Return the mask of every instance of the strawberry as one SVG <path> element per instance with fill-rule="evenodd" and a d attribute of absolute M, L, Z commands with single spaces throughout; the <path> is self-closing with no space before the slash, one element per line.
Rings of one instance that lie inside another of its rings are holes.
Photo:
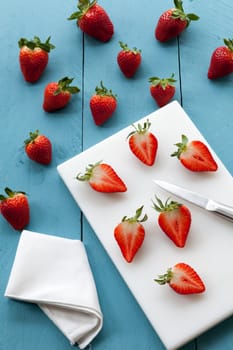
<path fill-rule="evenodd" d="M 224 42 L 226 46 L 221 46 L 217 48 L 216 48 L 211 57 L 210 63 L 208 71 L 208 78 L 211 79 L 215 79 L 223 77 L 231 73 L 233 73 L 233 39 L 224 39 Z"/>
<path fill-rule="evenodd" d="M 52 145 L 50 141 L 46 136 L 39 134 L 38 130 L 37 129 L 34 133 L 32 132 L 29 133 L 30 138 L 24 141 L 25 145 L 25 151 L 29 158 L 39 163 L 44 164 L 46 165 L 50 163 L 52 159 Z"/>
<path fill-rule="evenodd" d="M 176 156 L 180 161 L 183 166 L 189 170 L 194 172 L 215 171 L 218 169 L 218 166 L 207 146 L 202 142 L 198 140 L 194 140 L 189 142 L 188 138 L 184 135 L 182 135 L 182 142 L 175 144 L 178 148 L 178 150 L 170 155 L 172 156 Z"/>
<path fill-rule="evenodd" d="M 176 264 L 171 268 L 170 267 L 164 275 L 159 275 L 157 279 L 153 280 L 162 285 L 168 284 L 176 293 L 181 294 L 190 294 L 203 293 L 205 290 L 205 286 L 202 280 L 195 270 L 189 265 L 185 263 L 181 262 Z"/>
<path fill-rule="evenodd" d="M 182 33 L 189 25 L 191 21 L 195 21 L 199 19 L 199 17 L 193 13 L 185 14 L 183 7 L 183 2 L 180 0 L 174 0 L 175 8 L 170 9 L 164 12 L 160 17 L 157 23 L 155 30 L 155 38 L 161 42 L 165 42 L 170 40 L 176 37 Z"/>
<path fill-rule="evenodd" d="M 123 217 L 121 222 L 115 227 L 114 232 L 114 236 L 119 246 L 123 256 L 129 264 L 134 258 L 139 249 L 142 245 L 145 235 L 145 229 L 141 223 L 146 221 L 148 217 L 147 217 L 146 213 L 142 219 L 140 219 L 141 213 L 142 215 L 143 206 L 136 210 L 135 216 L 129 218 L 125 216 Z"/>
<path fill-rule="evenodd" d="M 30 210 L 28 200 L 26 195 L 25 192 L 13 191 L 7 187 L 5 188 L 5 192 L 8 196 L 0 195 L 0 211 L 3 216 L 8 222 L 15 230 L 21 230 L 29 223 L 30 217 Z"/>
<path fill-rule="evenodd" d="M 153 77 L 149 78 L 150 86 L 150 91 L 151 95 L 158 105 L 160 107 L 164 106 L 165 105 L 171 100 L 175 93 L 175 86 L 173 85 L 176 81 L 174 78 L 174 74 L 172 74 L 171 77 L 161 79 L 157 77 Z"/>
<path fill-rule="evenodd" d="M 70 85 L 73 80 L 73 78 L 63 77 L 65 78 L 63 78 L 57 82 L 49 82 L 45 88 L 44 93 L 43 109 L 47 112 L 51 112 L 64 108 L 69 102 L 71 98 L 71 95 L 79 92 L 80 90 L 78 87 L 74 86 L 70 86 Z"/>
<path fill-rule="evenodd" d="M 20 67 L 25 80 L 28 82 L 33 83 L 37 81 L 41 76 L 45 69 L 48 63 L 49 57 L 48 52 L 49 54 L 50 50 L 56 47 L 50 43 L 50 36 L 43 44 L 39 37 L 35 36 L 33 40 L 28 40 L 25 38 L 21 38 L 18 43 L 20 49 L 19 58 Z"/>
<path fill-rule="evenodd" d="M 148 119 L 142 126 L 139 123 L 137 127 L 133 125 L 133 126 L 135 130 L 131 132 L 128 136 L 129 140 L 129 145 L 130 149 L 132 152 L 140 161 L 149 166 L 153 165 L 155 161 L 158 147 L 158 143 L 157 139 L 154 134 L 149 131 L 149 129 L 151 125 L 151 124 Z"/>
<path fill-rule="evenodd" d="M 141 51 L 136 48 L 130 49 L 127 45 L 120 41 L 119 43 L 122 50 L 118 53 L 117 58 L 117 60 L 119 67 L 122 72 L 127 78 L 131 78 L 136 72 L 141 63 Z"/>
<path fill-rule="evenodd" d="M 95 94 L 91 97 L 90 102 L 90 107 L 95 124 L 99 126 L 101 125 L 111 117 L 115 110 L 117 106 L 117 97 L 112 92 L 112 90 L 108 90 L 105 86 L 104 88 L 103 84 L 101 80 L 100 84 L 100 88 L 98 85 L 95 90 Z"/>
<path fill-rule="evenodd" d="M 94 164 L 89 164 L 84 175 L 82 175 L 79 173 L 76 177 L 77 180 L 84 181 L 88 181 L 91 188 L 95 190 L 95 191 L 108 193 L 119 192 L 123 192 L 127 191 L 127 187 L 126 186 L 122 180 L 115 171 L 109 164 L 103 163 L 101 161 Z"/>
<path fill-rule="evenodd" d="M 67 20 L 77 20 L 77 24 L 82 31 L 92 37 L 102 42 L 106 42 L 110 40 L 114 33 L 114 28 L 113 24 L 105 10 L 101 6 L 97 4 L 97 0 L 89 1 L 91 0 L 79 0 L 78 6 L 78 11 L 72 14 Z"/>
<path fill-rule="evenodd" d="M 185 245 L 190 228 L 191 224 L 191 214 L 188 208 L 184 205 L 180 203 L 173 201 L 166 200 L 164 205 L 161 200 L 156 196 L 157 204 L 153 201 L 153 208 L 160 213 L 158 217 L 158 223 L 163 232 L 174 242 L 176 246 L 181 248 L 185 246 Z"/>

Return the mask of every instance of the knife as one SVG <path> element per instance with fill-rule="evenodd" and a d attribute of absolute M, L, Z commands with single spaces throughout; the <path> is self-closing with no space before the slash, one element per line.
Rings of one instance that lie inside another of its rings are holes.
<path fill-rule="evenodd" d="M 206 210 L 217 214 L 228 220 L 233 221 L 233 207 L 226 205 L 212 199 L 204 197 L 201 195 L 197 193 L 176 185 L 174 184 L 159 180 L 153 180 L 153 182 L 161 188 L 177 196 Z"/>

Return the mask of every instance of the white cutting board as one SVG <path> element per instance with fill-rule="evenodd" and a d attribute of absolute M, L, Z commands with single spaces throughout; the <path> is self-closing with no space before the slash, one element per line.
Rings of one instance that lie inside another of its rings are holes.
<path fill-rule="evenodd" d="M 155 186 L 152 182 L 154 178 L 161 179 L 175 183 L 227 204 L 233 205 L 233 184 L 232 177 L 179 104 L 175 101 L 134 123 L 143 123 L 148 118 L 152 124 L 150 130 L 157 136 L 159 145 L 155 164 L 151 168 L 143 164 L 129 151 L 127 136 L 132 130 L 131 125 L 78 155 L 58 166 L 58 171 L 75 200 L 91 225 L 96 234 L 138 302 L 157 333 L 168 350 L 176 349 L 224 319 L 233 314 L 233 223 L 225 220 L 183 201 L 190 208 L 192 215 L 192 224 L 185 248 L 177 248 L 160 229 L 157 223 L 158 213 L 151 207 L 155 194 L 163 200 L 169 198 L 178 200 Z M 119 248 L 114 239 L 113 232 L 114 228 L 121 220 L 123 216 L 133 216 L 136 209 L 143 205 L 149 219 L 144 224 L 146 231 L 146 236 L 143 244 L 132 263 L 127 263 L 123 258 Z M 190 140 L 197 139 L 204 141 L 211 151 L 219 167 L 218 171 L 213 173 L 193 173 L 183 167 L 176 158 L 170 156 L 177 148 L 174 144 L 181 141 L 181 134 L 185 134 Z M 167 285 L 161 286 L 154 282 L 154 278 L 163 273 L 177 262 L 185 262 L 193 266 L 202 278 L 206 286 L 206 292 L 202 294 L 185 296 L 177 294 Z M 128 188 L 126 193 L 105 194 L 99 193 L 91 189 L 87 182 L 81 182 L 74 179 L 79 172 L 84 173 L 86 165 L 95 163 L 101 160 L 111 165 L 125 182 Z"/>

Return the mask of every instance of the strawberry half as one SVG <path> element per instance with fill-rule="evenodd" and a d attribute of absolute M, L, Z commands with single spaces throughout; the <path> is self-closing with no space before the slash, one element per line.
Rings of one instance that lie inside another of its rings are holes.
<path fill-rule="evenodd" d="M 95 190 L 95 191 L 108 193 L 119 192 L 123 192 L 127 191 L 127 188 L 125 184 L 115 171 L 110 165 L 105 163 L 98 162 L 95 164 L 91 164 L 86 167 L 86 171 L 84 175 L 82 175 L 79 173 L 76 177 L 77 180 L 82 181 L 88 181 L 91 188 Z"/>
<path fill-rule="evenodd" d="M 71 95 L 79 92 L 80 90 L 78 87 L 74 86 L 70 86 L 73 80 L 73 78 L 63 77 L 65 78 L 63 78 L 57 82 L 49 82 L 45 88 L 44 93 L 43 109 L 47 112 L 51 112 L 64 108 L 69 102 L 71 98 Z"/>
<path fill-rule="evenodd" d="M 135 130 L 131 132 L 128 136 L 129 140 L 129 145 L 130 149 L 132 152 L 140 161 L 149 166 L 153 165 L 155 161 L 158 147 L 158 141 L 154 134 L 149 131 L 149 129 L 151 125 L 151 124 L 148 119 L 142 126 L 139 123 L 137 127 L 134 124 L 133 126 Z"/>
<path fill-rule="evenodd" d="M 216 48 L 212 54 L 208 71 L 208 78 L 211 79 L 215 79 L 223 77 L 229 74 L 233 73 L 233 39 L 224 39 L 224 42 L 226 46 L 223 46 Z"/>
<path fill-rule="evenodd" d="M 171 77 L 161 79 L 157 77 L 153 77 L 149 78 L 150 86 L 150 91 L 151 95 L 158 105 L 160 107 L 164 106 L 165 105 L 171 100 L 175 93 L 175 88 L 174 84 L 176 81 L 174 78 L 174 74 L 172 74 Z"/>
<path fill-rule="evenodd" d="M 155 38 L 161 42 L 165 42 L 170 40 L 176 37 L 182 33 L 189 25 L 191 21 L 195 21 L 199 19 L 199 17 L 193 13 L 185 14 L 183 7 L 183 2 L 180 0 L 174 0 L 175 8 L 170 9 L 164 12 L 160 17 L 157 23 L 155 30 Z"/>
<path fill-rule="evenodd" d="M 124 44 L 124 43 L 120 41 L 119 43 L 122 50 L 118 53 L 117 58 L 117 62 L 122 73 L 128 78 L 129 78 L 133 77 L 141 63 L 141 51 L 136 48 L 130 49 L 127 44 Z"/>
<path fill-rule="evenodd" d="M 160 213 L 158 217 L 158 223 L 163 232 L 174 242 L 176 246 L 181 248 L 185 246 L 185 245 L 190 228 L 191 224 L 191 214 L 188 208 L 184 205 L 180 203 L 173 201 L 169 201 L 169 199 L 164 203 L 156 196 L 157 203 L 153 202 L 153 208 Z"/>
<path fill-rule="evenodd" d="M 21 230 L 29 223 L 30 217 L 30 210 L 28 200 L 26 196 L 25 192 L 13 191 L 7 187 L 5 189 L 5 193 L 7 194 L 7 198 L 5 195 L 0 195 L 0 211 L 3 216 L 8 222 L 15 230 Z"/>
<path fill-rule="evenodd" d="M 218 169 L 218 166 L 207 146 L 202 142 L 198 140 L 194 140 L 189 142 L 188 138 L 184 135 L 182 135 L 182 142 L 175 144 L 178 148 L 178 150 L 170 155 L 172 156 L 176 156 L 180 161 L 183 166 L 189 170 L 194 172 L 215 171 Z"/>
<path fill-rule="evenodd" d="M 205 286 L 202 280 L 195 270 L 189 265 L 185 263 L 181 262 L 176 264 L 171 268 L 169 268 L 165 274 L 159 275 L 157 279 L 153 280 L 162 285 L 168 284 L 176 293 L 185 295 L 186 294 L 190 294 L 203 293 L 205 290 Z"/>
<path fill-rule="evenodd" d="M 105 10 L 99 5 L 98 5 L 96 0 L 91 1 L 89 0 L 79 0 L 78 6 L 78 11 L 72 14 L 67 20 L 77 20 L 77 24 L 82 31 L 87 34 L 94 38 L 103 42 L 106 42 L 110 40 L 114 33 L 114 28 L 113 24 Z"/>
<path fill-rule="evenodd" d="M 33 83 L 37 81 L 41 76 L 45 69 L 48 63 L 49 57 L 48 52 L 49 54 L 50 50 L 56 47 L 50 43 L 50 36 L 43 44 L 39 37 L 35 36 L 33 40 L 28 40 L 25 38 L 21 38 L 18 43 L 20 49 L 19 58 L 20 68 L 24 77 L 27 82 Z"/>
<path fill-rule="evenodd" d="M 36 132 L 31 132 L 29 133 L 29 137 L 28 139 L 24 141 L 25 147 L 25 151 L 29 158 L 36 162 L 47 165 L 51 162 L 52 158 L 52 145 L 50 141 L 46 136 L 39 134 L 39 130 L 34 131 Z"/>
<path fill-rule="evenodd" d="M 90 98 L 90 102 L 89 103 L 91 111 L 95 124 L 99 126 L 101 125 L 109 119 L 115 111 L 117 106 L 117 97 L 112 92 L 112 90 L 108 90 L 103 84 L 101 80 L 100 84 L 100 88 L 98 85 L 95 90 L 95 94 Z"/>
<path fill-rule="evenodd" d="M 147 217 L 146 213 L 142 219 L 140 219 L 141 213 L 142 215 L 143 206 L 136 210 L 135 216 L 129 218 L 125 216 L 123 217 L 121 222 L 115 227 L 114 232 L 114 236 L 126 261 L 130 263 L 134 258 L 136 254 L 141 246 L 144 240 L 145 234 L 145 229 L 141 223 L 146 221 L 148 217 Z"/>

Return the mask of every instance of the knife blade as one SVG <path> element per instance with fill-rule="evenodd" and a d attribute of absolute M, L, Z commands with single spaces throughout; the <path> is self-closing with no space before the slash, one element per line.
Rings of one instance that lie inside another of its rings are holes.
<path fill-rule="evenodd" d="M 233 207 L 219 202 L 209 198 L 207 198 L 201 195 L 200 194 L 187 189 L 165 181 L 154 179 L 153 181 L 156 185 L 170 193 L 175 195 L 178 197 L 198 206 L 206 210 L 217 214 L 228 220 L 233 221 Z"/>

